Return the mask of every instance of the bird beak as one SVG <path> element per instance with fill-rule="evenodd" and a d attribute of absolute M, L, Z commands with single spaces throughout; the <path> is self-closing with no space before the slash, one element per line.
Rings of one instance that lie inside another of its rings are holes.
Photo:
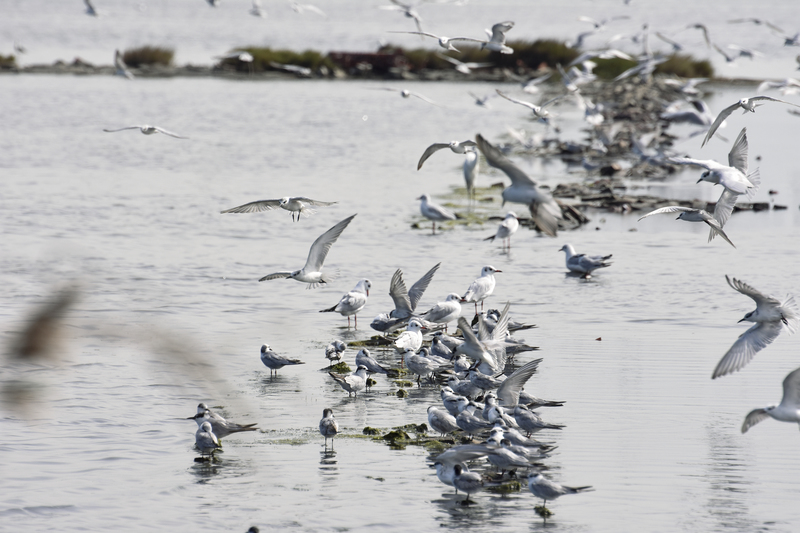
<path fill-rule="evenodd" d="M 701 178 L 695 183 L 699 183 L 704 180 Z"/>
<path fill-rule="evenodd" d="M 501 270 L 495 270 L 495 273 L 500 273 L 503 271 Z"/>
<path fill-rule="evenodd" d="M 746 320 L 745 318 L 740 319 L 742 320 L 737 321 L 737 323 L 740 323 Z"/>

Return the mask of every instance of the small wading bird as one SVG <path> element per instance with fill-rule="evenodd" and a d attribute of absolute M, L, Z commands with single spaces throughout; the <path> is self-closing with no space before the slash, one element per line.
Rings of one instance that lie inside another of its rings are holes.
<path fill-rule="evenodd" d="M 493 241 L 496 239 L 500 239 L 502 243 L 502 247 L 504 251 L 506 250 L 510 251 L 510 244 L 511 236 L 519 229 L 519 222 L 516 215 L 513 211 L 509 211 L 498 227 L 497 232 L 493 235 L 484 239 L 485 240 Z"/>
<path fill-rule="evenodd" d="M 757 306 L 755 310 L 746 314 L 739 322 L 747 321 L 756 323 L 742 334 L 718 363 L 712 375 L 712 379 L 732 373 L 741 369 L 751 361 L 754 355 L 771 343 L 777 338 L 784 326 L 791 334 L 795 332 L 800 324 L 800 318 L 792 296 L 788 296 L 784 301 L 765 295 L 747 284 L 735 278 L 730 278 L 726 275 L 727 282 L 734 289 L 754 300 Z"/>
<path fill-rule="evenodd" d="M 277 376 L 277 371 L 285 366 L 303 364 L 305 363 L 297 359 L 290 359 L 279 355 L 272 350 L 269 345 L 264 344 L 261 348 L 261 354 L 260 356 L 262 363 L 270 369 L 270 375 L 274 372 Z"/>
<path fill-rule="evenodd" d="M 207 408 L 206 403 L 200 403 L 197 409 L 197 413 L 192 417 L 186 418 L 195 420 L 199 428 L 206 422 L 210 423 L 214 434 L 220 439 L 224 438 L 230 434 L 247 431 L 257 431 L 256 423 L 241 425 L 227 420 L 223 417 Z"/>
<path fill-rule="evenodd" d="M 319 431 L 325 438 L 325 446 L 327 449 L 327 441 L 329 437 L 332 442 L 331 448 L 333 448 L 333 440 L 339 431 L 338 423 L 334 417 L 332 409 L 326 407 L 323 412 L 323 417 L 320 421 L 319 426 Z"/>
<path fill-rule="evenodd" d="M 126 130 L 139 129 L 143 135 L 151 135 L 159 133 L 176 138 L 181 139 L 189 139 L 186 137 L 184 137 L 166 130 L 157 126 L 145 125 L 135 125 L 111 130 L 109 129 L 104 129 L 103 132 L 117 132 Z"/>
<path fill-rule="evenodd" d="M 447 209 L 431 201 L 427 194 L 426 193 L 416 199 L 421 201 L 420 210 L 422 215 L 432 221 L 432 234 L 435 234 L 435 221 L 456 220 L 456 215 Z"/>
<path fill-rule="evenodd" d="M 540 473 L 531 473 L 528 478 L 528 487 L 533 495 L 543 499 L 543 508 L 546 504 L 547 500 L 554 500 L 566 494 L 574 494 L 593 490 L 592 486 L 576 487 L 569 487 L 561 485 L 547 479 Z"/>
<path fill-rule="evenodd" d="M 331 377 L 346 391 L 349 393 L 349 396 L 355 395 L 357 398 L 357 393 L 366 387 L 367 369 L 365 366 L 358 366 L 356 371 L 348 375 L 337 374 L 332 372 L 328 372 Z"/>
<path fill-rule="evenodd" d="M 311 207 L 325 207 L 336 204 L 338 202 L 326 202 L 314 200 L 306 197 L 284 197 L 280 199 L 272 199 L 255 201 L 222 211 L 219 213 L 248 213 L 268 211 L 279 208 L 290 211 L 293 221 L 299 221 L 302 215 L 309 216 L 317 212 Z"/>
<path fill-rule="evenodd" d="M 752 410 L 746 417 L 741 429 L 742 434 L 747 432 L 749 428 L 770 417 L 778 421 L 800 423 L 800 367 L 786 376 L 783 382 L 783 396 L 779 405 L 770 405 L 764 408 L 756 409 Z"/>
<path fill-rule="evenodd" d="M 259 282 L 267 280 L 282 279 L 290 278 L 302 282 L 310 284 L 307 288 L 313 288 L 335 279 L 336 275 L 321 272 L 326 257 L 332 245 L 356 215 L 354 214 L 338 223 L 316 239 L 310 248 L 306 263 L 302 269 L 293 271 L 282 271 L 270 274 L 259 279 Z"/>
<path fill-rule="evenodd" d="M 348 329 L 350 325 L 350 316 L 353 315 L 355 327 L 357 328 L 357 313 L 366 305 L 369 294 L 369 290 L 371 287 L 371 282 L 367 279 L 363 279 L 358 282 L 354 288 L 343 296 L 337 304 L 327 309 L 322 310 L 319 312 L 337 312 L 348 318 Z"/>

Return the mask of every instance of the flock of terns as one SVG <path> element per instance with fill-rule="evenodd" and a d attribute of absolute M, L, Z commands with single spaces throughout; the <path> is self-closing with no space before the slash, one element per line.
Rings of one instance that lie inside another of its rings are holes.
<path fill-rule="evenodd" d="M 531 360 L 506 377 L 506 365 L 518 353 L 534 349 L 510 334 L 530 326 L 512 322 L 507 304 L 501 312 L 483 312 L 483 301 L 494 292 L 497 269 L 488 264 L 463 294 L 454 292 L 425 312 L 417 312 L 417 305 L 440 264 L 436 265 L 408 290 L 398 268 L 389 286 L 395 309 L 377 316 L 370 326 L 386 334 L 405 328 L 392 342 L 407 370 L 422 379 L 447 381 L 441 390 L 442 406 L 428 407 L 428 424 L 442 436 L 458 432 L 470 436 L 489 433 L 484 443 L 458 445 L 438 455 L 434 463 L 439 480 L 469 496 L 481 489 L 504 480 L 507 471 L 528 469 L 528 490 L 545 502 L 592 488 L 562 486 L 542 476 L 542 461 L 553 447 L 530 437 L 541 430 L 560 430 L 563 426 L 544 422 L 535 409 L 563 404 L 532 397 L 521 389 L 536 371 L 542 359 Z M 499 149 L 479 134 L 475 139 L 432 144 L 422 153 L 417 170 L 436 152 L 446 149 L 465 157 L 463 170 L 468 194 L 473 198 L 479 155 L 510 178 L 511 184 L 502 191 L 502 201 L 526 206 L 538 231 L 555 238 L 563 223 L 562 208 L 547 189 L 541 187 Z M 678 219 L 709 225 L 709 241 L 718 236 L 735 247 L 723 228 L 740 197 L 752 198 L 761 184 L 758 170 L 749 173 L 747 132 L 744 127 L 733 142 L 727 163 L 674 156 L 666 158 L 669 163 L 704 168 L 699 180 L 721 186 L 722 192 L 712 212 L 680 206 L 664 206 L 640 217 L 679 213 Z M 734 342 L 713 371 L 712 380 L 742 369 L 759 352 L 775 340 L 784 328 L 793 334 L 800 325 L 800 315 L 791 296 L 781 300 L 765 295 L 739 279 L 725 277 L 730 287 L 755 301 L 756 308 L 739 320 L 755 323 Z M 313 241 L 303 268 L 273 272 L 258 280 L 293 279 L 311 288 L 331 282 L 337 275 L 323 271 L 323 264 L 331 248 L 356 215 L 337 223 Z M 505 54 L 514 53 L 506 44 L 506 33 L 514 27 L 512 20 L 494 24 L 485 39 L 447 37 L 424 31 L 413 4 L 391 0 L 393 5 L 381 7 L 400 12 L 415 22 L 418 31 L 400 32 L 436 39 L 442 49 L 458 52 L 456 42 L 476 42 L 484 49 Z M 220 448 L 219 440 L 233 433 L 257 430 L 255 424 L 241 425 L 228 421 L 201 402 L 192 418 L 197 423 L 196 446 L 205 456 Z M 741 428 L 742 433 L 767 418 L 800 424 L 800 367 L 785 378 L 781 403 L 749 412 Z M 575 81 L 581 70 L 568 77 L 561 69 L 567 93 L 537 104 L 514 98 L 497 89 L 497 95 L 532 112 L 534 119 L 548 125 L 550 116 L 547 108 L 566 97 L 573 96 L 585 107 L 587 124 L 603 122 L 602 109 L 582 97 Z M 351 396 L 368 389 L 375 373 L 397 378 L 399 371 L 381 366 L 364 347 L 356 355 L 356 370 L 350 374 L 328 373 Z M 280 208 L 290 212 L 293 222 L 333 203 L 302 197 L 288 197 L 246 203 L 220 213 L 252 213 Z M 766 95 L 744 98 L 720 111 L 713 121 L 705 103 L 697 102 L 697 123 L 708 127 L 701 149 L 736 110 L 752 113 L 766 101 L 800 107 Z M 363 278 L 334 305 L 319 312 L 335 312 L 354 320 L 367 303 L 372 282 Z M 610 264 L 611 255 L 593 256 L 578 254 L 570 244 L 563 245 L 568 269 L 585 276 Z M 432 222 L 433 234 L 437 223 L 457 219 L 456 214 L 424 195 L 419 196 L 421 214 Z M 500 240 L 504 251 L 510 248 L 510 239 L 520 226 L 516 213 L 510 210 L 489 240 Z M 266 343 L 261 349 L 261 361 L 272 372 L 304 361 L 280 356 Z M 326 443 L 340 432 L 332 409 L 325 408 L 318 428 Z M 140 125 L 103 130 L 110 133 L 137 128 L 145 135 L 159 133 L 181 139 L 187 138 L 156 126 Z M 484 457 L 499 470 L 499 477 L 471 471 L 467 463 Z M 657 62 L 651 54 L 621 80 L 636 74 L 647 80 Z M 337 339 L 326 348 L 325 355 L 332 363 L 341 361 L 347 345 Z M 621 57 L 619 51 L 605 50 L 583 57 L 583 75 L 592 74 L 586 60 L 596 57 Z M 730 61 L 755 54 L 730 44 L 737 54 L 729 57 L 717 44 L 712 46 Z M 475 320 L 471 324 L 461 315 L 463 302 L 475 304 Z M 118 75 L 132 77 L 118 51 L 114 59 Z M 326 15 L 315 6 L 290 2 L 292 9 Z M 579 36 L 579 41 L 600 30 L 613 19 L 592 22 L 595 29 Z M 447 324 L 456 321 L 462 337 L 447 336 Z M 410 91 L 387 88 L 405 97 L 414 96 L 432 104 L 428 98 Z M 657 31 L 655 36 L 679 50 L 681 45 Z M 253 0 L 252 15 L 266 16 L 258 0 Z M 470 66 L 448 56 L 443 56 L 468 74 Z M 423 332 L 435 330 L 430 346 L 423 346 Z M 712 44 L 703 24 L 688 25 L 703 32 L 709 48 Z M 90 0 L 84 0 L 87 15 L 98 16 Z M 798 36 L 786 36 L 785 46 L 799 45 Z M 765 23 L 754 18 L 730 22 Z M 781 85 L 762 85 L 759 89 L 774 88 Z M 688 95 L 693 88 L 690 81 L 685 88 Z M 775 32 L 779 27 L 766 23 Z"/>

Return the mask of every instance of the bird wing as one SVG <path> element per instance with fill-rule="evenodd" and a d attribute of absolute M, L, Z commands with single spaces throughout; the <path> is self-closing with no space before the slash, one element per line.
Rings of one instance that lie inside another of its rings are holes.
<path fill-rule="evenodd" d="M 516 406 L 519 402 L 519 395 L 524 385 L 528 380 L 537 370 L 538 366 L 542 359 L 541 358 L 530 361 L 512 373 L 500 386 L 496 392 L 497 399 L 506 407 Z"/>
<path fill-rule="evenodd" d="M 711 241 L 717 234 L 721 236 L 724 240 L 730 244 L 735 248 L 735 246 L 722 229 L 722 227 L 719 222 L 707 213 L 703 211 L 704 215 L 702 215 L 704 221 L 710 228 L 708 242 L 712 242 Z"/>
<path fill-rule="evenodd" d="M 267 280 L 282 279 L 290 277 L 292 271 L 281 271 L 279 272 L 273 273 L 265 276 L 259 279 L 259 282 Z"/>
<path fill-rule="evenodd" d="M 537 184 L 529 176 L 513 163 L 498 149 L 478 134 L 476 138 L 476 143 L 478 148 L 485 157 L 490 166 L 497 168 L 504 172 L 511 180 L 514 185 L 522 185 L 533 186 Z"/>
<path fill-rule="evenodd" d="M 490 338 L 493 340 L 504 341 L 508 334 L 509 314 L 510 302 L 507 302 L 500 314 L 492 331 Z"/>
<path fill-rule="evenodd" d="M 762 293 L 746 283 L 735 278 L 730 278 L 726 275 L 726 279 L 731 287 L 754 300 L 757 306 L 767 305 L 780 306 L 781 302 L 775 298 Z"/>
<path fill-rule="evenodd" d="M 412 34 L 422 35 L 431 37 L 437 39 L 441 38 L 440 37 L 434 34 L 429 33 L 421 31 L 415 31 L 417 32 L 409 31 L 388 31 L 388 33 Z"/>
<path fill-rule="evenodd" d="M 491 451 L 483 444 L 469 444 L 454 447 L 447 450 L 436 457 L 433 461 L 447 465 L 453 465 L 462 463 L 485 456 Z"/>
<path fill-rule="evenodd" d="M 418 93 L 414 92 L 409 92 L 409 94 L 418 98 L 424 101 L 433 105 L 438 106 L 435 102 L 424 96 Z"/>
<path fill-rule="evenodd" d="M 464 37 L 455 37 L 457 38 L 452 38 L 448 40 L 451 41 L 465 41 L 483 43 L 487 43 L 487 41 L 485 40 L 476 39 L 472 38 Z"/>
<path fill-rule="evenodd" d="M 430 283 L 434 275 L 442 263 L 438 263 L 432 268 L 415 283 L 408 292 L 408 299 L 410 302 L 410 307 L 411 311 L 415 310 L 420 299 Z"/>
<path fill-rule="evenodd" d="M 763 100 L 777 102 L 782 103 L 796 107 L 800 107 L 800 105 L 795 104 L 785 101 L 767 96 L 755 96 L 748 99 L 751 101 L 758 101 Z"/>
<path fill-rule="evenodd" d="M 720 228 L 724 226 L 730 216 L 739 195 L 727 189 L 723 189 L 723 191 L 715 206 L 713 217 L 719 224 Z"/>
<path fill-rule="evenodd" d="M 310 249 L 306 263 L 303 269 L 307 272 L 317 272 L 321 270 L 325 259 L 332 245 L 356 215 L 355 214 L 338 223 L 328 230 L 315 240 Z"/>
<path fill-rule="evenodd" d="M 739 370 L 749 363 L 756 353 L 764 348 L 775 340 L 781 331 L 782 323 L 778 322 L 763 322 L 757 323 L 742 334 L 718 363 L 713 373 L 712 378 L 713 379 Z"/>
<path fill-rule="evenodd" d="M 492 33 L 490 40 L 492 42 L 504 43 L 505 38 L 505 33 L 514 27 L 514 21 L 507 21 L 499 23 L 493 25 L 491 29 Z"/>
<path fill-rule="evenodd" d="M 541 110 L 542 109 L 548 106 L 565 97 L 567 95 L 560 95 L 547 101 L 540 105 Z"/>
<path fill-rule="evenodd" d="M 110 130 L 112 129 L 103 129 L 104 132 L 117 132 L 125 130 L 136 129 L 140 129 L 140 126 L 127 126 L 129 127 L 124 127 L 116 129 Z"/>
<path fill-rule="evenodd" d="M 393 275 L 390 284 L 390 290 L 389 294 L 393 301 L 396 309 L 407 312 L 409 315 L 413 312 L 414 306 L 412 306 L 410 300 L 403 278 L 402 271 L 398 268 Z"/>
<path fill-rule="evenodd" d="M 466 342 L 471 344 L 475 346 L 483 348 L 483 344 L 478 340 L 469 324 L 463 316 L 458 318 L 458 326 L 462 333 Z"/>
<path fill-rule="evenodd" d="M 668 158 L 671 163 L 681 165 L 690 165 L 699 166 L 704 168 L 708 170 L 713 170 L 717 169 L 724 168 L 721 164 L 715 161 L 711 160 L 698 160 L 690 158 L 682 157 L 672 157 Z"/>
<path fill-rule="evenodd" d="M 786 376 L 783 382 L 783 397 L 780 404 L 787 407 L 800 408 L 800 367 Z"/>
<path fill-rule="evenodd" d="M 247 213 L 267 211 L 272 210 L 278 207 L 280 203 L 280 199 L 269 199 L 267 200 L 255 201 L 222 211 L 219 213 Z"/>
<path fill-rule="evenodd" d="M 529 206 L 529 212 L 537 227 L 545 234 L 552 237 L 557 237 L 558 221 L 561 217 L 561 209 L 549 193 L 537 189 L 537 192 L 541 195 L 545 196 L 545 200 L 533 200 Z"/>
<path fill-rule="evenodd" d="M 422 155 L 418 163 L 418 171 L 424 163 L 431 155 L 440 150 L 449 147 L 449 143 L 434 143 L 427 148 Z"/>
<path fill-rule="evenodd" d="M 187 139 L 187 137 L 181 136 L 179 135 L 159 127 L 155 126 L 154 128 L 159 132 L 166 135 L 176 138 L 183 139 Z"/>
<path fill-rule="evenodd" d="M 709 128 L 703 141 L 700 147 L 703 147 L 707 141 L 711 138 L 722 123 L 734 111 L 740 107 L 741 107 L 739 102 L 734 103 L 721 111 L 716 118 Z"/>
<path fill-rule="evenodd" d="M 729 166 L 736 168 L 746 175 L 748 171 L 748 143 L 746 133 L 746 128 L 743 128 L 737 137 L 728 155 Z"/>
<path fill-rule="evenodd" d="M 502 97 L 514 103 L 527 107 L 535 112 L 540 109 L 536 105 L 529 102 L 518 100 L 510 97 L 505 94 L 498 89 L 496 89 L 497 94 Z"/>
<path fill-rule="evenodd" d="M 741 428 L 741 433 L 747 433 L 748 429 L 769 417 L 766 410 L 762 408 L 751 410 L 746 417 Z"/>
<path fill-rule="evenodd" d="M 328 202 L 318 201 L 305 197 L 292 197 L 289 201 L 294 201 L 301 202 L 307 205 L 323 207 L 333 205 L 339 202 Z"/>
<path fill-rule="evenodd" d="M 641 221 L 643 219 L 653 215 L 660 214 L 666 214 L 678 212 L 690 212 L 698 210 L 686 207 L 678 206 L 668 206 L 654 210 L 647 214 L 639 218 L 637 221 Z"/>

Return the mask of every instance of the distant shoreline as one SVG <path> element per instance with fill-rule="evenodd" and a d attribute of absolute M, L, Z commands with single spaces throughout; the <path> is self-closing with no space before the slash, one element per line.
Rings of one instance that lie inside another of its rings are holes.
<path fill-rule="evenodd" d="M 221 68 L 217 65 L 196 65 L 188 64 L 181 66 L 150 65 L 139 68 L 128 68 L 136 77 L 149 78 L 195 77 L 261 81 L 296 79 L 358 80 L 363 81 L 388 80 L 463 82 L 486 82 L 513 83 L 527 78 L 531 75 L 518 74 L 503 68 L 485 69 L 465 75 L 453 70 L 444 70 L 434 69 L 412 72 L 401 70 L 384 74 L 366 73 L 354 76 L 339 70 L 325 73 L 313 72 L 309 75 L 302 75 L 289 72 L 269 71 L 248 73 L 233 69 Z M 60 60 L 50 64 L 38 64 L 0 68 L 0 75 L 39 74 L 89 76 L 113 76 L 116 69 L 110 65 L 93 65 L 76 58 L 71 64 Z M 715 77 L 705 83 L 711 85 L 748 85 L 762 83 L 764 79 L 742 78 L 723 78 Z"/>

